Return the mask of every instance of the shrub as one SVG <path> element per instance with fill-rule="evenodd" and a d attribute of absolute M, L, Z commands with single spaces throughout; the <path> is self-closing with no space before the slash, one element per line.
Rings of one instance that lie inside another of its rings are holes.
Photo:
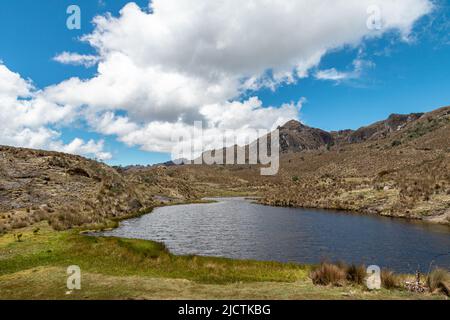
<path fill-rule="evenodd" d="M 449 272 L 445 270 L 440 268 L 436 268 L 428 275 L 427 280 L 427 285 L 429 288 L 431 292 L 440 291 L 445 291 L 446 295 L 450 295 L 450 292 L 448 292 L 448 289 L 445 284 L 450 282 L 450 274 Z"/>
<path fill-rule="evenodd" d="M 402 142 L 398 140 L 394 140 L 391 145 L 393 147 L 394 147 L 398 146 L 402 144 Z"/>
<path fill-rule="evenodd" d="M 382 287 L 384 287 L 386 289 L 394 289 L 399 287 L 399 280 L 397 276 L 395 273 L 389 270 L 383 270 L 381 273 L 381 277 Z"/>
<path fill-rule="evenodd" d="M 7 229 L 6 224 L 0 221 L 0 235 L 6 232 Z"/>
<path fill-rule="evenodd" d="M 23 228 L 28 226 L 29 224 L 26 220 L 22 220 L 18 219 L 12 222 L 12 228 L 14 229 L 18 229 Z"/>
<path fill-rule="evenodd" d="M 56 231 L 61 231 L 69 229 L 59 220 L 55 217 L 53 216 L 48 219 L 48 224 Z"/>
<path fill-rule="evenodd" d="M 351 282 L 362 285 L 363 284 L 366 277 L 366 267 L 362 265 L 358 266 L 353 264 L 346 268 L 346 277 L 349 282 Z"/>
<path fill-rule="evenodd" d="M 17 234 L 14 234 L 14 239 L 15 237 L 16 242 L 22 242 L 22 238 L 23 234 L 21 233 Z"/>
<path fill-rule="evenodd" d="M 36 222 L 40 222 L 40 221 L 48 219 L 49 215 L 48 213 L 41 209 L 39 209 L 34 212 L 34 218 Z"/>
<path fill-rule="evenodd" d="M 346 277 L 346 273 L 342 269 L 335 265 L 327 263 L 323 263 L 310 273 L 310 277 L 315 285 L 326 285 L 341 286 L 345 283 Z"/>

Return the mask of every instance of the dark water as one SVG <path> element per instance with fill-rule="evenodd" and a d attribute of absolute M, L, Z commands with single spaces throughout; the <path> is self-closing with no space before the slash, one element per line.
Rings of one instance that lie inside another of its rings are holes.
<path fill-rule="evenodd" d="M 450 255 L 435 257 L 441 254 L 450 252 L 450 231 L 449 227 L 382 217 L 358 215 L 332 211 L 270 207 L 258 205 L 242 199 L 219 199 L 219 203 L 175 206 L 159 208 L 152 213 L 142 217 L 122 222 L 119 228 L 101 235 L 153 240 L 165 243 L 172 253 L 181 255 L 188 254 L 225 257 L 241 259 L 269 260 L 285 262 L 316 263 L 325 260 L 372 264 L 390 268 L 398 272 L 414 272 L 419 266 L 422 271 L 427 271 L 431 262 L 445 268 L 450 269 Z"/>

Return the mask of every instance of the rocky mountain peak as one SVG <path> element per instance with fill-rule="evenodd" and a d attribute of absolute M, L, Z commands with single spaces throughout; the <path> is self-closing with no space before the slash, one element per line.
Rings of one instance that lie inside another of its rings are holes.
<path fill-rule="evenodd" d="M 290 120 L 290 121 L 284 124 L 284 125 L 278 128 L 281 130 L 300 130 L 308 127 L 303 124 L 300 122 L 296 120 Z"/>

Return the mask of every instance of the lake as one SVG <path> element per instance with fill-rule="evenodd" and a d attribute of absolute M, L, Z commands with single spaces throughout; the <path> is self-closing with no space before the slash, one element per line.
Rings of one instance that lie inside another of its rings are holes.
<path fill-rule="evenodd" d="M 123 221 L 117 229 L 100 233 L 104 236 L 110 236 L 152 240 L 164 243 L 172 253 L 179 255 L 196 255 L 285 262 L 295 262 L 305 264 L 318 263 L 325 260 L 369 265 L 373 264 L 400 272 L 414 273 L 419 267 L 424 273 L 428 271 L 430 264 L 450 269 L 450 254 L 443 255 L 450 252 L 450 227 L 392 218 L 324 210 L 271 207 L 259 205 L 242 198 L 221 198 L 215 203 L 182 205 L 157 208 L 151 213 L 138 218 Z"/>

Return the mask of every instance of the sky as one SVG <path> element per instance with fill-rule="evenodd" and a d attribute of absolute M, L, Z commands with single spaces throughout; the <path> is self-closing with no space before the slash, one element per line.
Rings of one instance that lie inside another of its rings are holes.
<path fill-rule="evenodd" d="M 2 0 L 0 15 L 0 144 L 46 149 L 78 154 L 102 160 L 113 165 L 150 164 L 167 161 L 174 146 L 173 133 L 192 133 L 194 121 L 203 121 L 205 136 L 214 137 L 224 130 L 233 130 L 243 135 L 254 129 L 273 129 L 291 119 L 297 119 L 308 125 L 328 130 L 354 129 L 388 117 L 392 113 L 426 112 L 450 104 L 450 2 L 442 0 L 347 0 L 327 1 L 288 0 L 222 1 L 192 0 L 142 0 L 131 3 L 126 0 Z M 80 29 L 67 29 L 68 7 L 74 4 L 80 8 Z M 214 147 L 214 139 L 210 138 L 204 148 Z"/>

